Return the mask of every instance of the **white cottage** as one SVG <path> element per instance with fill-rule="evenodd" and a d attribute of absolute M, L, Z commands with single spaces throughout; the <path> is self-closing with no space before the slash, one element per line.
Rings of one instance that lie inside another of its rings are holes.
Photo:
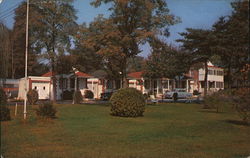
<path fill-rule="evenodd" d="M 19 84 L 18 99 L 24 99 L 25 93 L 25 87 L 27 86 L 27 90 L 34 89 L 38 91 L 39 99 L 49 99 L 51 95 L 51 93 L 53 86 L 51 83 L 51 78 L 49 77 L 32 76 L 28 76 L 27 79 L 23 78 L 21 78 Z"/>

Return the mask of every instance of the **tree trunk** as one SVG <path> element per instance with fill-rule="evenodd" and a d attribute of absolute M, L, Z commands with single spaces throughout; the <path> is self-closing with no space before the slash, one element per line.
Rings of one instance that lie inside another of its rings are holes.
<path fill-rule="evenodd" d="M 228 84 L 228 87 L 227 88 L 231 89 L 232 85 L 231 81 L 232 83 L 231 78 L 231 64 L 229 64 L 228 67 L 227 77 L 228 81 L 227 80 Z"/>
<path fill-rule="evenodd" d="M 126 70 L 127 66 L 127 60 L 125 57 L 123 61 L 124 62 L 123 65 L 123 69 L 122 67 L 123 73 L 122 71 L 123 79 L 123 87 L 121 88 L 128 88 L 129 87 L 128 83 Z"/>
<path fill-rule="evenodd" d="M 207 81 L 208 73 L 208 69 L 207 60 L 205 60 L 204 67 L 205 67 L 205 71 L 204 82 L 204 96 L 208 95 L 207 94 Z"/>
<path fill-rule="evenodd" d="M 55 60 L 53 56 L 51 61 L 52 63 L 51 62 L 52 66 L 52 77 L 53 91 L 53 98 L 52 99 L 53 103 L 56 103 L 56 83 L 55 68 Z"/>

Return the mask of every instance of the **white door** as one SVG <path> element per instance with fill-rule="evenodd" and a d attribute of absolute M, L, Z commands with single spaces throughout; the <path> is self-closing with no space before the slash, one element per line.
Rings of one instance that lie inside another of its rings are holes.
<path fill-rule="evenodd" d="M 47 82 L 32 82 L 32 89 L 36 89 L 38 91 L 39 99 L 49 99 L 49 83 Z"/>

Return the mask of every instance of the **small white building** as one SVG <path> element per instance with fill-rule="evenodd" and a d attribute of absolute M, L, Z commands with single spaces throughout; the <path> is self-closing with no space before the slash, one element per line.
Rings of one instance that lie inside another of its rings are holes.
<path fill-rule="evenodd" d="M 23 78 L 21 78 L 19 84 L 18 99 L 24 99 L 25 95 L 25 87 L 27 87 L 27 90 L 33 89 L 37 90 L 39 98 L 40 99 L 49 99 L 51 97 L 52 93 L 51 94 L 53 86 L 51 83 L 51 78 L 49 77 L 32 76 L 28 76 L 27 79 Z"/>

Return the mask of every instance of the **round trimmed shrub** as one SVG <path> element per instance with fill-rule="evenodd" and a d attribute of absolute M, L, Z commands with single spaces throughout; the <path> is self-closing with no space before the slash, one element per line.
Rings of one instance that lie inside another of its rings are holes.
<path fill-rule="evenodd" d="M 11 119 L 10 114 L 10 109 L 3 105 L 0 105 L 0 121 L 7 121 Z"/>
<path fill-rule="evenodd" d="M 75 104 L 78 104 L 82 102 L 83 98 L 82 93 L 81 95 L 81 91 L 77 90 L 79 91 L 74 92 L 73 99 Z"/>
<path fill-rule="evenodd" d="M 0 89 L 0 105 L 6 105 L 7 101 L 7 97 L 4 90 L 1 88 Z"/>
<path fill-rule="evenodd" d="M 111 115 L 125 117 L 134 117 L 143 116 L 143 115 L 145 108 L 145 99 L 142 93 L 134 88 L 122 88 L 124 89 L 120 89 L 113 94 L 110 100 L 111 104 Z"/>
<path fill-rule="evenodd" d="M 84 98 L 93 99 L 94 97 L 94 95 L 92 91 L 90 90 L 85 90 L 84 93 Z"/>
<path fill-rule="evenodd" d="M 55 108 L 54 108 L 52 103 L 50 102 L 45 102 L 47 103 L 43 103 L 41 106 L 40 104 L 38 109 L 36 109 L 36 112 L 37 116 L 44 118 L 56 118 L 56 112 L 57 112 Z"/>
<path fill-rule="evenodd" d="M 38 92 L 34 89 L 30 90 L 29 90 L 27 94 L 27 97 L 29 104 L 33 105 L 36 104 L 37 100 L 38 102 Z"/>

